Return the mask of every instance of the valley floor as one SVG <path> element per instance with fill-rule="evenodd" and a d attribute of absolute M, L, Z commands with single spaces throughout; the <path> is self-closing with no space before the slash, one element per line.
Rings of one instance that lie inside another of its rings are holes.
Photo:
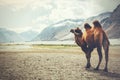
<path fill-rule="evenodd" d="M 94 72 L 93 67 L 94 69 L 98 62 L 98 56 L 96 50 L 93 51 L 91 60 L 92 68 L 91 68 L 87 70 L 84 67 L 86 63 L 86 59 L 84 54 L 79 47 L 75 46 L 53 46 L 47 45 L 49 46 L 41 45 L 33 45 L 29 47 L 24 47 L 27 45 L 18 45 L 22 47 L 16 48 L 16 45 L 11 45 L 15 47 L 12 47 L 11 49 L 10 45 L 2 45 L 0 48 L 0 80 L 120 80 L 120 46 L 110 46 L 109 59 L 109 64 L 108 66 L 109 72 L 105 72 L 103 71 L 105 60 L 103 56 L 103 58 L 101 66 L 99 71 L 95 71 Z M 103 54 L 104 56 L 104 53 Z"/>

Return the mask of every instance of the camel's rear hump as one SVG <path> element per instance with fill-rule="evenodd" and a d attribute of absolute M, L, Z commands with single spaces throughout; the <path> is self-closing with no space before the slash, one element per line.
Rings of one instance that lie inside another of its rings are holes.
<path fill-rule="evenodd" d="M 96 20 L 92 23 L 94 24 L 94 28 L 102 28 L 102 27 L 99 21 L 97 20 Z"/>

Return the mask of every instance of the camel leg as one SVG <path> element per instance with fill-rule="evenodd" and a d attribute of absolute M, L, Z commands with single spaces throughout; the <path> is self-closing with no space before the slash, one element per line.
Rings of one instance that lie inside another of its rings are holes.
<path fill-rule="evenodd" d="M 90 68 L 91 66 L 90 60 L 91 56 L 91 51 L 92 53 L 93 49 L 89 49 L 88 53 L 86 53 L 86 57 L 87 61 L 86 68 Z"/>
<path fill-rule="evenodd" d="M 87 61 L 86 68 L 90 68 L 91 66 L 90 62 L 91 54 L 92 53 L 87 53 L 86 56 Z"/>
<path fill-rule="evenodd" d="M 108 67 L 107 69 L 108 61 L 108 57 L 109 45 L 103 44 L 103 48 L 105 52 L 105 59 L 106 61 L 104 71 L 108 72 Z"/>
<path fill-rule="evenodd" d="M 99 56 L 99 62 L 96 68 L 94 69 L 97 70 L 98 70 L 102 60 L 102 54 L 101 47 L 97 47 L 97 51 Z"/>

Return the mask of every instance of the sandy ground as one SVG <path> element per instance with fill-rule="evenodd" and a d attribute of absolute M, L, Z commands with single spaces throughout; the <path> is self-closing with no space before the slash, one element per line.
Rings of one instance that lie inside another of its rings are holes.
<path fill-rule="evenodd" d="M 104 62 L 104 57 L 99 71 L 94 71 L 93 68 L 97 65 L 98 61 L 98 56 L 95 50 L 92 54 L 91 62 L 92 64 L 92 68 L 91 68 L 87 70 L 84 68 L 86 63 L 86 59 L 84 54 L 79 48 L 75 48 L 55 49 L 42 49 L 42 48 L 38 50 L 39 49 L 29 50 L 31 49 L 23 50 L 6 50 L 1 49 L 0 54 L 0 80 L 120 80 L 120 46 L 116 46 L 114 47 L 110 47 L 109 63 L 108 68 L 109 68 L 109 72 L 105 72 L 103 71 L 105 60 Z"/>

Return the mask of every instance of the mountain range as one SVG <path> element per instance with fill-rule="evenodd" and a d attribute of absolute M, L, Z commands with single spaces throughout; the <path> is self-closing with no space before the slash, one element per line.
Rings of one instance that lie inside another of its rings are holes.
<path fill-rule="evenodd" d="M 21 35 L 15 32 L 4 28 L 0 28 L 0 42 L 20 42 L 25 41 L 23 37 L 21 37 Z"/>
<path fill-rule="evenodd" d="M 38 32 L 30 30 L 20 33 L 17 33 L 13 31 L 3 28 L 0 28 L 0 42 L 21 42 L 30 41 L 36 37 L 38 33 Z"/>

